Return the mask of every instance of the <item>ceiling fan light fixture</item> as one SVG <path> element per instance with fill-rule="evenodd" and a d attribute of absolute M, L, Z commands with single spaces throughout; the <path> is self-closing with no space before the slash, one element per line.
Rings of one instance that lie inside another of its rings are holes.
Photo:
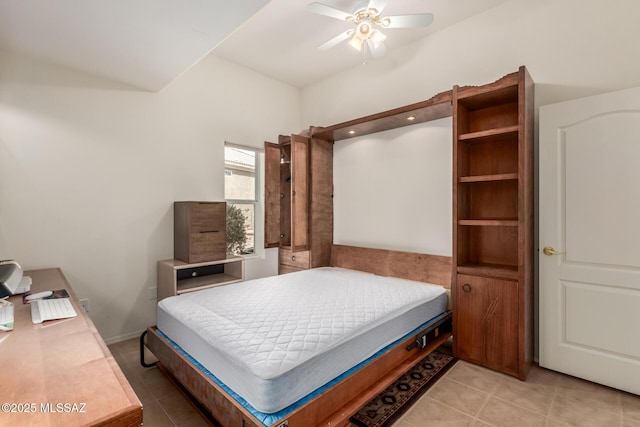
<path fill-rule="evenodd" d="M 387 36 L 380 31 L 379 30 L 375 30 L 371 32 L 370 39 L 373 43 L 376 48 L 380 47 L 385 40 L 386 40 Z"/>
<path fill-rule="evenodd" d="M 354 33 L 352 38 L 349 42 L 350 45 L 357 50 L 360 51 L 365 41 L 370 40 L 374 45 L 377 49 L 384 42 L 387 36 L 377 29 L 374 26 L 371 22 L 367 20 L 359 23 Z"/>
<path fill-rule="evenodd" d="M 371 36 L 371 32 L 372 26 L 368 21 L 364 21 L 359 23 L 356 29 L 352 38 L 349 42 L 350 45 L 357 50 L 360 51 L 365 40 L 366 40 Z"/>
<path fill-rule="evenodd" d="M 349 42 L 349 45 L 353 47 L 355 49 L 359 51 L 362 49 L 362 44 L 363 46 L 364 39 L 360 38 L 357 33 L 356 33 Z"/>
<path fill-rule="evenodd" d="M 322 50 L 326 50 L 348 39 L 351 46 L 361 52 L 366 42 L 366 49 L 371 51 L 372 55 L 377 58 L 383 56 L 386 51 L 384 43 L 387 37 L 381 30 L 388 28 L 411 28 L 426 27 L 432 23 L 434 16 L 430 13 L 400 15 L 385 17 L 381 16 L 382 11 L 389 0 L 360 0 L 351 14 L 319 2 L 312 2 L 306 7 L 312 12 L 338 19 L 353 25 L 352 29 L 338 35 L 318 47 Z"/>
<path fill-rule="evenodd" d="M 368 21 L 364 21 L 359 24 L 356 31 L 360 36 L 361 38 L 365 39 L 369 37 L 370 35 L 372 26 L 371 25 Z"/>

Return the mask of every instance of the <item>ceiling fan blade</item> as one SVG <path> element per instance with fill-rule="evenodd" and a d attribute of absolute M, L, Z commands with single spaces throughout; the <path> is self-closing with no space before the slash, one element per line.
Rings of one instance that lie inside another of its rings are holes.
<path fill-rule="evenodd" d="M 390 24 L 382 26 L 385 28 L 401 28 L 422 27 L 426 27 L 430 25 L 433 21 L 433 14 L 429 13 L 419 14 L 403 15 L 391 16 L 383 18 L 383 21 L 388 20 Z"/>
<path fill-rule="evenodd" d="M 368 5 L 367 8 L 370 9 L 376 9 L 380 14 L 382 11 L 386 6 L 388 2 L 388 0 L 370 0 Z"/>
<path fill-rule="evenodd" d="M 373 57 L 377 59 L 378 58 L 385 56 L 387 52 L 386 48 L 383 44 L 379 44 L 377 48 L 371 40 L 367 40 L 367 46 L 372 56 Z"/>
<path fill-rule="evenodd" d="M 348 13 L 334 8 L 318 2 L 313 2 L 307 5 L 307 9 L 312 12 L 315 13 L 331 17 L 336 19 L 343 20 L 343 21 L 352 16 L 352 15 Z"/>
<path fill-rule="evenodd" d="M 322 45 L 318 46 L 318 49 L 323 50 L 327 50 L 337 45 L 347 39 L 351 37 L 354 31 L 350 29 L 342 33 L 322 44 Z"/>

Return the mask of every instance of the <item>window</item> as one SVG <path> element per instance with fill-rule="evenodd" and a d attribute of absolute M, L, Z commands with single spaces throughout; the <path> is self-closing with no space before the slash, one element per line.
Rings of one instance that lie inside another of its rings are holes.
<path fill-rule="evenodd" d="M 261 174 L 264 163 L 264 158 L 262 150 L 233 144 L 225 143 L 225 169 L 224 173 L 225 191 L 225 200 L 228 206 L 227 211 L 227 222 L 244 221 L 241 227 L 246 237 L 245 244 L 239 250 L 236 244 L 236 252 L 240 254 L 253 254 L 257 252 L 256 248 L 261 248 L 263 240 L 262 233 L 263 214 L 262 199 L 260 190 Z M 242 232 L 233 233 L 233 227 L 228 225 L 228 241 Z"/>

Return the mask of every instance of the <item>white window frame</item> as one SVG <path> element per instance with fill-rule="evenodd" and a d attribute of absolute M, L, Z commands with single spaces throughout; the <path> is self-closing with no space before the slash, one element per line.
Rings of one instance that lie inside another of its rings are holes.
<path fill-rule="evenodd" d="M 264 192 L 262 184 L 264 180 L 264 149 L 234 143 L 225 141 L 224 146 L 255 152 L 256 156 L 255 173 L 255 200 L 250 200 L 244 199 L 240 200 L 234 199 L 225 199 L 226 202 L 232 204 L 253 204 L 254 208 L 254 253 L 250 254 L 242 255 L 245 259 L 250 258 L 264 258 L 265 253 L 264 244 Z M 223 157 L 225 162 L 224 169 L 226 172 L 226 153 Z"/>

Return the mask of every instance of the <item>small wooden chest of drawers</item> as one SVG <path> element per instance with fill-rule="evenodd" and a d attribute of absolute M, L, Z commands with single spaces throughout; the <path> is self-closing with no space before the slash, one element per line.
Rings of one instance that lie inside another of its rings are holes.
<path fill-rule="evenodd" d="M 226 259 L 226 202 L 174 202 L 174 258 L 188 263 L 193 263 Z"/>

